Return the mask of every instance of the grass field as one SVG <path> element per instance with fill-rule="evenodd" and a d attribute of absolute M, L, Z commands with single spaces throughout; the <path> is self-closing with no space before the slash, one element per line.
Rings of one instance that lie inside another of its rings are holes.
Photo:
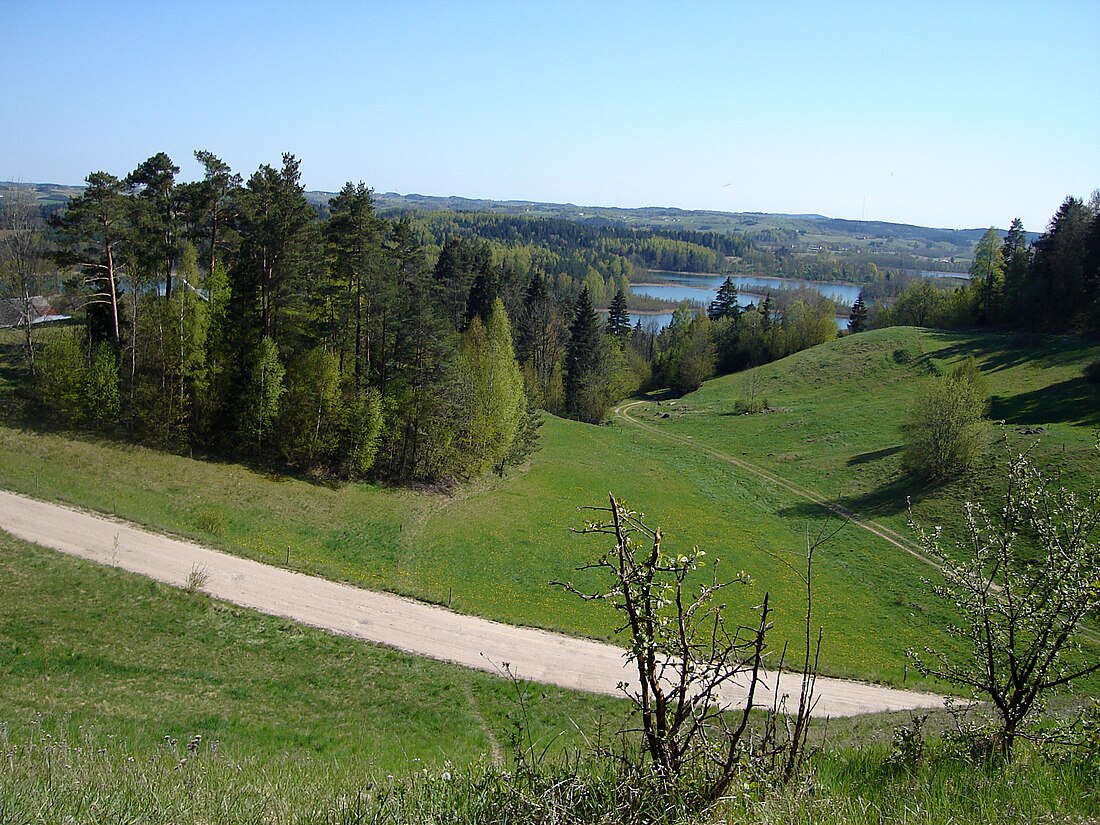
<path fill-rule="evenodd" d="M 576 600 L 547 583 L 575 576 L 574 569 L 604 549 L 597 541 L 569 532 L 583 520 L 577 506 L 604 503 L 609 489 L 663 527 L 668 546 L 699 544 L 730 573 L 746 569 L 757 581 L 732 601 L 739 617 L 769 590 L 778 609 L 774 642 L 790 641 L 797 652 L 804 586 L 793 569 L 802 569 L 806 532 L 821 528 L 822 509 L 702 452 L 623 422 L 599 428 L 549 417 L 542 431 L 542 448 L 523 471 L 471 483 L 452 496 L 356 484 L 333 486 L 260 473 L 239 465 L 201 462 L 130 445 L 0 428 L 0 487 L 100 510 L 269 562 L 294 568 L 452 606 L 462 612 L 608 639 L 615 620 L 605 608 Z M 1090 427 L 1100 406 L 1093 387 L 1080 380 L 1080 366 L 1099 351 L 1078 346 L 1014 351 L 1005 338 L 952 335 L 900 328 L 847 338 L 748 373 L 719 379 L 673 405 L 652 406 L 648 422 L 727 451 L 866 512 L 903 532 L 905 496 L 913 495 L 919 517 L 952 525 L 966 495 L 988 495 L 989 473 L 979 473 L 974 484 L 922 490 L 898 471 L 899 424 L 916 378 L 974 351 L 988 372 L 996 412 L 1014 421 L 1046 425 L 1039 448 L 1081 478 L 1096 467 L 1089 463 Z M 826 630 L 821 666 L 826 673 L 898 682 L 906 678 L 904 649 L 938 639 L 946 615 L 926 597 L 926 565 L 851 525 L 818 552 L 815 570 L 816 619 Z M 749 396 L 753 384 L 776 412 L 753 416 L 730 415 L 735 400 Z M 897 363 L 899 349 L 910 354 L 909 363 Z"/>
<path fill-rule="evenodd" d="M 0 536 L 0 821 L 7 823 L 199 822 L 272 823 L 594 821 L 630 800 L 606 762 L 569 759 L 570 748 L 584 745 L 579 729 L 591 736 L 620 728 L 626 716 L 623 702 L 544 687 L 530 688 L 529 713 L 524 715 L 508 681 L 333 636 Z M 924 760 L 909 767 L 888 762 L 890 726 L 907 722 L 906 713 L 832 723 L 830 748 L 815 758 L 813 780 L 777 790 L 748 773 L 731 798 L 710 812 L 671 820 L 696 822 L 907 823 L 1085 822 L 1099 799 L 1095 763 L 1085 758 L 1052 759 L 1026 746 L 1012 766 L 982 768 L 932 742 Z M 535 775 L 515 771 L 508 739 L 524 717 L 538 748 L 551 746 Z"/>
<path fill-rule="evenodd" d="M 242 758 L 237 744 L 245 744 L 250 758 L 273 759 L 287 753 L 309 756 L 322 771 L 336 764 L 369 778 L 418 764 L 430 767 L 487 760 L 507 749 L 519 707 L 511 681 L 344 638 L 262 614 L 30 545 L 0 533 L 0 716 L 6 736 L 17 741 L 38 730 L 78 743 L 93 728 L 142 755 L 160 751 L 166 739 L 184 743 L 200 733 L 207 748 L 220 747 L 224 757 Z M 539 686 L 533 710 L 534 736 L 546 742 L 559 735 L 561 745 L 577 743 L 572 720 L 591 731 L 600 717 L 618 725 L 627 714 L 624 701 Z"/>
<path fill-rule="evenodd" d="M 828 346 L 814 348 L 756 370 L 711 381 L 671 409 L 654 406 L 637 414 L 656 426 L 735 455 L 803 485 L 903 532 L 906 528 L 906 503 L 909 498 L 920 521 L 958 526 L 964 499 L 989 500 L 1000 477 L 995 465 L 1004 458 L 1002 439 L 1016 452 L 1031 449 L 1034 460 L 1072 488 L 1100 484 L 1100 455 L 1095 450 L 1100 424 L 1100 385 L 1084 380 L 1082 367 L 1100 357 L 1100 344 L 1047 336 L 1029 346 L 1017 346 L 1009 335 L 977 335 L 904 328 L 891 328 L 844 338 Z M 932 374 L 944 373 L 969 355 L 978 361 L 992 398 L 985 435 L 988 448 L 977 472 L 950 485 L 926 486 L 904 473 L 901 467 L 905 417 L 920 381 Z M 771 413 L 745 416 L 733 413 L 736 400 L 766 399 Z"/>
<path fill-rule="evenodd" d="M 639 418 L 680 441 L 619 421 L 599 428 L 548 418 L 541 449 L 521 472 L 468 484 L 452 496 L 356 484 L 333 486 L 111 442 L 8 426 L 0 429 L 0 487 L 103 511 L 269 562 L 295 568 L 447 604 L 465 612 L 607 638 L 614 618 L 547 585 L 604 549 L 599 542 L 569 532 L 583 520 L 577 505 L 602 504 L 609 489 L 664 527 L 668 545 L 699 543 L 730 572 L 745 568 L 758 582 L 730 607 L 744 612 L 769 590 L 778 609 L 775 641 L 797 638 L 802 602 L 801 564 L 807 528 L 820 524 L 821 508 L 691 446 L 694 441 L 759 465 L 904 530 L 904 495 L 913 495 L 919 517 L 952 526 L 962 499 L 994 493 L 997 474 L 987 465 L 968 481 L 933 489 L 917 487 L 899 471 L 900 422 L 916 379 L 971 353 L 981 362 L 1014 446 L 1035 440 L 1016 430 L 1043 425 L 1036 456 L 1082 486 L 1100 475 L 1090 451 L 1100 412 L 1096 389 L 1080 380 L 1080 370 L 1100 349 L 1059 343 L 1023 350 L 996 336 L 974 337 L 897 328 L 848 338 L 749 373 L 720 379 L 682 400 L 634 410 Z M 495 752 L 506 753 L 519 711 L 511 682 L 333 636 L 44 550 L 0 534 L 0 820 L 13 822 L 200 821 L 235 822 L 498 821 L 506 804 L 537 808 L 568 787 L 577 791 L 573 804 L 605 804 L 617 793 L 599 767 L 554 763 L 528 786 L 490 764 Z M 1100 798 L 1095 759 L 1053 759 L 1027 746 L 1012 767 L 985 770 L 948 751 L 901 768 L 887 762 L 889 730 L 908 715 L 831 725 L 834 747 L 815 759 L 812 783 L 772 793 L 750 776 L 736 795 L 702 822 L 1093 822 Z M 824 671 L 901 683 L 905 647 L 935 639 L 947 618 L 926 596 L 923 563 L 850 525 L 818 551 L 815 578 L 816 617 L 825 628 Z M 557 754 L 582 740 L 576 730 L 618 729 L 627 710 L 614 700 L 538 686 L 530 715 L 533 736 Z M 767 398 L 774 413 L 732 416 L 734 403 L 752 394 Z"/>

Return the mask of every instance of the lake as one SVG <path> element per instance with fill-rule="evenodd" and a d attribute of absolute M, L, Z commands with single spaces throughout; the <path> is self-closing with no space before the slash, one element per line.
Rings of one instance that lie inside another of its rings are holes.
<path fill-rule="evenodd" d="M 725 275 L 699 275 L 654 270 L 647 273 L 645 283 L 631 284 L 631 293 L 667 300 L 696 302 L 707 306 L 715 299 L 718 289 L 725 280 Z M 831 299 L 842 309 L 854 303 L 863 288 L 854 284 L 759 276 L 731 276 L 731 280 L 738 289 L 738 303 L 743 307 L 761 302 L 766 293 L 785 289 L 810 288 Z M 671 322 L 672 312 L 653 315 L 630 316 L 633 324 L 641 317 L 643 327 L 663 328 Z M 847 329 L 848 316 L 847 312 L 836 318 L 838 329 Z"/>

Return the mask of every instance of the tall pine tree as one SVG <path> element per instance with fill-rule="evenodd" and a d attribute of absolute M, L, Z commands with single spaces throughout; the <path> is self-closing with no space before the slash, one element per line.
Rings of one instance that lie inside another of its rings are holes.
<path fill-rule="evenodd" d="M 848 331 L 853 334 L 859 333 L 865 331 L 868 325 L 868 309 L 863 299 L 863 295 L 861 290 L 851 309 L 848 325 Z"/>

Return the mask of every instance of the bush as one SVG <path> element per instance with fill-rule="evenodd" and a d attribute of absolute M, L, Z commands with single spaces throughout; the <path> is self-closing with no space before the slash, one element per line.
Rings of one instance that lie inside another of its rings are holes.
<path fill-rule="evenodd" d="M 933 481 L 940 481 L 961 474 L 971 467 L 979 452 L 979 426 L 988 406 L 988 399 L 983 390 L 983 382 L 975 364 L 969 358 L 947 376 L 931 379 L 917 396 L 906 418 L 905 428 L 910 438 L 904 449 L 903 461 L 906 467 L 918 475 Z"/>

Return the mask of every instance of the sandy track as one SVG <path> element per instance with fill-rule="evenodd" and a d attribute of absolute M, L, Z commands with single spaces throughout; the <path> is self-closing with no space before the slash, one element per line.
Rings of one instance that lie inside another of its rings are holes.
<path fill-rule="evenodd" d="M 630 409 L 650 402 L 637 401 L 621 404 L 613 410 L 614 414 L 629 423 L 665 439 L 688 446 L 722 462 L 730 464 L 786 490 L 805 500 L 818 505 L 864 530 L 884 540 L 928 565 L 939 569 L 938 563 L 923 552 L 916 544 L 889 528 L 827 499 L 815 491 L 767 471 L 756 465 L 696 441 L 690 437 L 670 432 L 633 417 L 630 413 Z"/>
<path fill-rule="evenodd" d="M 602 643 L 489 621 L 385 593 L 370 591 L 267 565 L 140 529 L 126 523 L 0 491 L 0 528 L 20 538 L 79 557 L 114 566 L 177 586 L 185 585 L 193 569 L 206 570 L 204 591 L 220 599 L 340 634 L 394 647 L 403 651 L 498 674 L 505 663 L 520 678 L 585 691 L 616 695 L 619 682 L 633 682 L 633 675 L 621 649 Z M 816 715 L 845 716 L 871 712 L 940 706 L 942 696 L 893 689 L 852 681 L 818 678 Z M 777 689 L 797 698 L 799 677 L 786 674 Z M 744 700 L 744 691 L 734 685 L 722 698 L 734 705 Z M 767 674 L 768 689 L 756 699 L 769 704 L 777 679 Z"/>

